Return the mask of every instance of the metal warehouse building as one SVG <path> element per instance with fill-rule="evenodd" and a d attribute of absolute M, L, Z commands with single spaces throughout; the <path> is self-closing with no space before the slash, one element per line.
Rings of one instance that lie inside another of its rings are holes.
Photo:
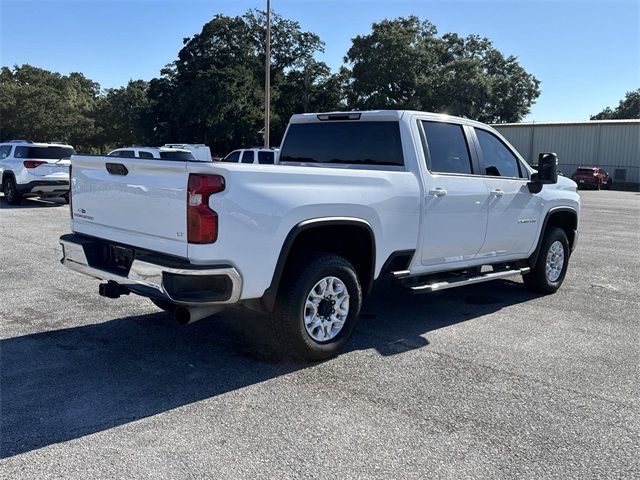
<path fill-rule="evenodd" d="M 598 166 L 606 169 L 613 178 L 615 188 L 627 188 L 638 189 L 640 185 L 640 120 L 602 120 L 604 121 L 518 123 L 493 125 L 521 154 L 531 165 L 537 164 L 537 157 L 539 152 L 554 152 L 558 154 L 560 172 L 569 177 L 580 166 Z"/>

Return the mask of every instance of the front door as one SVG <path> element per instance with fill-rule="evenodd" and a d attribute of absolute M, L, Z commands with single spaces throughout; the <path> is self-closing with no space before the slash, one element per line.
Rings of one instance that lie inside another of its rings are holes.
<path fill-rule="evenodd" d="M 537 237 L 542 206 L 540 196 L 530 193 L 527 187 L 528 176 L 523 166 L 515 155 L 497 136 L 487 130 L 475 128 L 481 167 L 484 171 L 484 180 L 490 195 L 487 230 L 485 240 L 478 254 L 479 257 L 494 257 L 520 255 L 526 255 L 530 252 Z"/>

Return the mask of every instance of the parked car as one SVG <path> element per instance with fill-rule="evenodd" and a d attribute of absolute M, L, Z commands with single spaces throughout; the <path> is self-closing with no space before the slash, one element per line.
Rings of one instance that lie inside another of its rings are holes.
<path fill-rule="evenodd" d="M 108 156 L 113 157 L 141 158 L 146 159 L 160 159 L 167 160 L 190 161 L 194 161 L 195 159 L 190 151 L 181 149 L 162 147 L 144 147 L 134 146 L 132 147 L 125 147 L 116 149 L 109 152 Z"/>
<path fill-rule="evenodd" d="M 0 188 L 4 193 L 5 199 L 9 205 L 18 205 L 24 197 L 64 197 L 68 202 L 69 182 L 69 157 L 76 153 L 72 146 L 56 142 L 40 143 L 24 140 L 11 140 L 0 144 L 0 167 L 1 183 Z"/>
<path fill-rule="evenodd" d="M 571 179 L 576 182 L 579 188 L 587 187 L 597 189 L 610 189 L 612 185 L 613 180 L 608 173 L 604 169 L 597 167 L 584 167 L 580 166 L 571 176 Z"/>
<path fill-rule="evenodd" d="M 177 162 L 170 169 L 162 162 L 141 163 L 122 158 L 75 155 L 72 159 L 72 233 L 61 237 L 64 266 L 104 282 L 98 287 L 101 296 L 112 298 L 131 293 L 142 295 L 184 324 L 199 320 L 237 303 L 270 314 L 272 327 L 284 352 L 308 360 L 321 360 L 337 354 L 354 331 L 363 299 L 377 279 L 388 277 L 415 294 L 522 275 L 526 287 L 537 292 L 553 293 L 563 284 L 570 256 L 577 243 L 580 200 L 574 181 L 556 175 L 557 156 L 542 154 L 537 171 L 528 166 L 515 149 L 494 129 L 481 123 L 445 115 L 406 111 L 376 111 L 293 115 L 280 150 L 279 165 Z"/>
<path fill-rule="evenodd" d="M 209 162 L 213 161 L 210 149 L 209 147 L 203 144 L 181 144 L 174 143 L 170 144 L 166 144 L 162 147 L 186 150 L 190 151 L 194 157 L 198 161 L 204 161 Z"/>
<path fill-rule="evenodd" d="M 233 163 L 264 164 L 277 164 L 279 150 L 272 148 L 256 147 L 254 148 L 234 150 L 221 160 L 222 162 Z"/>

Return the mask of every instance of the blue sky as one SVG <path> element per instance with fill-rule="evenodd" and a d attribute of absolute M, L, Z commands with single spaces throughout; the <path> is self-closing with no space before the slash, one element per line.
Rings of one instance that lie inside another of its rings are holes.
<path fill-rule="evenodd" d="M 303 29 L 318 33 L 326 44 L 325 52 L 318 57 L 337 70 L 354 36 L 367 33 L 372 22 L 385 18 L 415 14 L 434 23 L 441 33 L 478 34 L 489 37 L 503 53 L 516 55 L 522 65 L 541 80 L 542 93 L 527 119 L 537 121 L 586 119 L 606 106 L 615 106 L 627 90 L 640 88 L 640 1 L 611 0 L 607 1 L 512 1 L 346 0 L 272 0 L 272 8 L 283 16 L 299 21 Z M 3 66 L 26 63 L 64 73 L 80 71 L 106 88 L 124 85 L 130 79 L 149 79 L 158 75 L 161 68 L 176 58 L 183 38 L 199 32 L 203 24 L 216 14 L 239 15 L 251 8 L 263 8 L 267 0 L 245 1 L 218 0 L 62 1 L 0 0 L 0 59 Z"/>

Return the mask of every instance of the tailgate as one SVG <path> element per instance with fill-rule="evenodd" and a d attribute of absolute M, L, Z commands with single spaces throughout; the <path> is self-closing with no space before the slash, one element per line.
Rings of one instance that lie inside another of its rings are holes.
<path fill-rule="evenodd" d="M 72 156 L 72 179 L 71 183 L 74 232 L 90 235 L 154 251 L 187 258 L 186 210 L 188 176 L 186 162 L 98 156 L 76 156 Z"/>
<path fill-rule="evenodd" d="M 37 180 L 68 180 L 68 169 L 71 162 L 67 159 L 60 160 L 56 159 L 46 159 L 44 163 L 36 167 L 33 171 L 34 175 Z"/>

